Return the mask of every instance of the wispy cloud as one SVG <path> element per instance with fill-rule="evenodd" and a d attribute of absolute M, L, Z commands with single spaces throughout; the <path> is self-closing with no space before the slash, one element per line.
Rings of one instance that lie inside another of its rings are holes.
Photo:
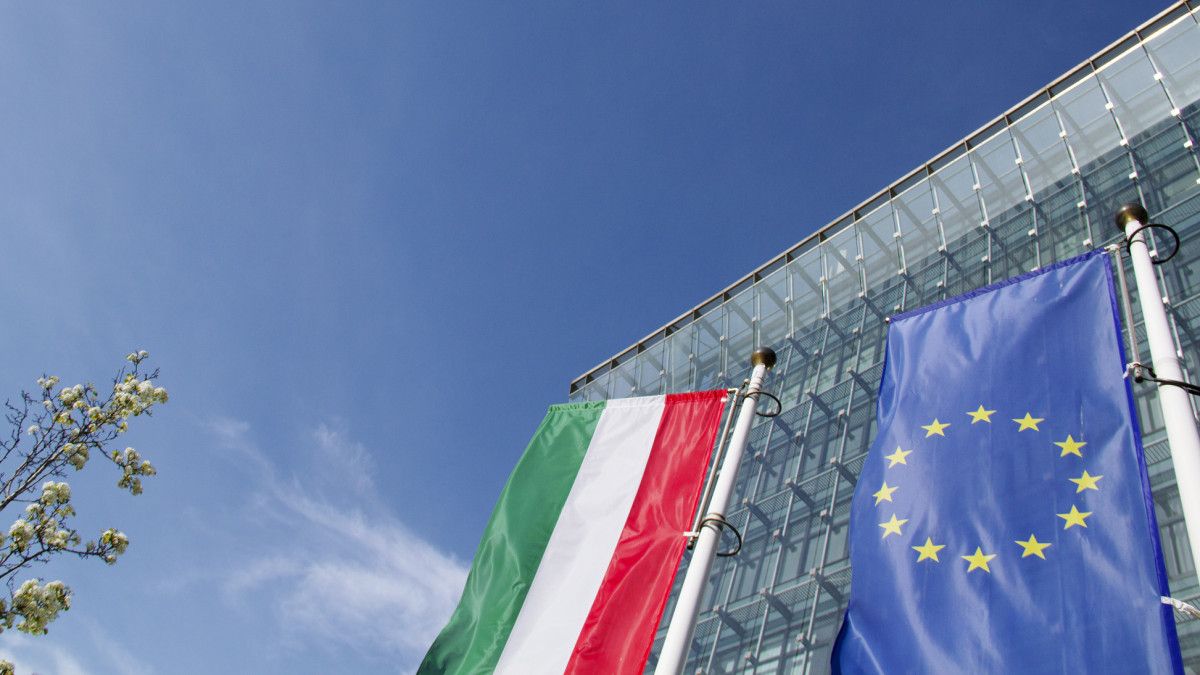
<path fill-rule="evenodd" d="M 271 540 L 287 543 L 260 545 L 225 574 L 221 592 L 233 608 L 269 603 L 279 622 L 281 637 L 290 641 L 339 645 L 412 664 L 432 641 L 451 612 L 465 582 L 468 566 L 418 537 L 382 505 L 371 478 L 373 462 L 365 447 L 350 440 L 347 430 L 336 424 L 318 426 L 311 434 L 310 460 L 316 470 L 287 478 L 250 439 L 250 427 L 243 422 L 225 419 L 214 421 L 209 427 L 222 445 L 243 455 L 260 469 L 256 511 L 270 514 L 269 527 L 279 529 Z"/>
<path fill-rule="evenodd" d="M 338 423 L 331 426 L 322 423 L 313 434 L 317 449 L 317 462 L 319 466 L 314 474 L 318 481 L 316 487 L 323 487 L 344 494 L 355 494 L 358 498 L 375 500 L 377 495 L 372 477 L 374 473 L 374 462 L 366 448 L 359 443 L 351 442 L 343 424 Z"/>
<path fill-rule="evenodd" d="M 86 615 L 75 614 L 72 619 L 83 628 L 77 641 L 63 641 L 25 634 L 15 630 L 8 630 L 0 635 L 0 657 L 11 661 L 19 675 L 85 675 L 91 673 L 111 673 L 117 675 L 149 675 L 154 671 L 140 658 L 124 647 L 105 625 Z"/>
<path fill-rule="evenodd" d="M 146 663 L 116 640 L 110 638 L 103 629 L 93 623 L 90 627 L 90 633 L 94 645 L 100 655 L 111 667 L 110 672 L 119 673 L 123 675 L 151 675 L 154 671 Z"/>
<path fill-rule="evenodd" d="M 53 673 L 57 675 L 86 675 L 89 671 L 82 666 L 79 660 L 62 645 L 47 641 L 10 630 L 0 634 L 0 648 L 4 653 L 4 657 L 13 663 L 17 672 L 22 674 L 37 673 Z"/>

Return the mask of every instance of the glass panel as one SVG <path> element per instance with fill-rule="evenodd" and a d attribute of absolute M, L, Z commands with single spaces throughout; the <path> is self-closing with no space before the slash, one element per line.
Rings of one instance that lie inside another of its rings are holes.
<path fill-rule="evenodd" d="M 580 402 L 602 400 L 607 398 L 603 385 L 594 382 L 583 386 L 569 397 L 569 402 Z"/>
<path fill-rule="evenodd" d="M 1086 243 L 1090 237 L 1084 210 L 1080 206 L 1083 198 L 1082 187 L 1078 182 L 1072 182 L 1058 191 L 1047 195 L 1039 195 L 1036 205 L 1039 244 L 1043 251 L 1049 252 L 1051 260 L 1063 260 L 1095 247 Z M 1116 234 L 1115 228 L 1111 231 Z"/>
<path fill-rule="evenodd" d="M 1165 566 L 1168 576 L 1171 581 L 1170 586 L 1174 592 L 1179 586 L 1176 580 L 1182 580 L 1184 585 L 1194 586 L 1195 567 L 1190 550 L 1190 543 L 1187 537 L 1186 528 L 1178 498 L 1178 489 L 1173 487 L 1168 489 L 1172 492 L 1172 500 L 1156 494 L 1155 503 Z"/>
<path fill-rule="evenodd" d="M 825 315 L 826 309 L 824 294 L 822 261 L 819 250 L 811 249 L 787 265 L 791 280 L 794 316 L 794 331 L 799 332 Z"/>
<path fill-rule="evenodd" d="M 734 602 L 756 596 L 767 584 L 766 575 L 773 572 L 773 555 L 769 554 L 771 538 L 765 524 L 754 516 L 750 516 L 746 522 L 746 532 L 743 532 L 743 545 L 742 552 L 747 553 L 737 567 L 731 591 L 730 601 Z"/>
<path fill-rule="evenodd" d="M 749 366 L 749 357 L 756 347 L 754 343 L 754 334 L 752 328 L 754 324 L 755 294 L 752 289 L 748 289 L 726 302 L 721 311 L 725 318 L 725 338 L 724 343 L 725 363 L 722 369 L 722 386 L 728 385 L 731 381 L 728 376 L 742 364 Z"/>
<path fill-rule="evenodd" d="M 946 281 L 947 259 L 941 254 L 935 252 L 921 261 L 915 269 L 911 267 L 906 280 L 906 289 L 903 310 L 908 311 L 939 301 L 947 297 L 944 286 Z"/>
<path fill-rule="evenodd" d="M 729 339 L 738 336 L 751 329 L 755 315 L 755 308 L 754 303 L 755 293 L 749 289 L 732 298 L 723 305 L 723 312 L 726 318 L 725 334 Z"/>
<path fill-rule="evenodd" d="M 973 231 L 965 234 L 947 246 L 946 296 L 950 297 L 961 294 L 987 284 L 989 278 L 990 266 L 988 262 L 990 238 L 983 228 L 976 227 Z"/>
<path fill-rule="evenodd" d="M 813 625 L 809 629 L 809 639 L 811 647 L 806 654 L 809 675 L 823 675 L 831 672 L 830 663 L 832 647 L 840 626 L 845 606 L 829 599 L 829 595 L 825 592 L 822 596 Z M 840 531 L 844 536 L 846 527 L 843 525 L 833 530 L 835 534 Z M 842 598 L 847 594 L 843 591 Z"/>
<path fill-rule="evenodd" d="M 1104 224 L 1111 223 L 1113 216 L 1121 204 L 1140 200 L 1131 157 L 1119 147 L 1118 152 L 1112 153 L 1112 157 L 1106 162 L 1094 165 L 1081 173 L 1085 192 L 1087 215 L 1091 222 Z"/>
<path fill-rule="evenodd" d="M 832 312 L 839 312 L 857 299 L 862 290 L 860 268 L 861 257 L 858 248 L 858 237 L 854 227 L 849 227 L 826 241 L 819 247 L 825 257 L 824 266 L 826 273 L 826 287 L 829 305 Z"/>
<path fill-rule="evenodd" d="M 790 360 L 791 372 L 779 377 L 783 401 L 803 402 L 807 391 L 814 387 L 815 374 L 818 369 L 826 331 L 825 322 L 821 320 L 821 325 L 814 327 L 803 333 L 797 334 L 790 342 L 795 353 Z"/>
<path fill-rule="evenodd" d="M 1060 115 L 1067 134 L 1067 141 L 1074 154 L 1077 166 L 1083 168 L 1099 158 L 1103 153 L 1119 146 L 1121 138 L 1112 115 L 1106 107 L 1107 101 L 1095 77 L 1089 77 L 1051 102 Z"/>
<path fill-rule="evenodd" d="M 825 390 L 837 383 L 845 383 L 849 369 L 855 365 L 857 353 L 857 338 L 861 321 L 861 308 L 855 308 L 828 321 L 829 328 L 820 361 L 820 372 L 815 387 L 827 404 L 835 405 L 834 400 L 830 398 Z"/>
<path fill-rule="evenodd" d="M 851 411 L 847 418 L 846 442 L 843 448 L 843 461 L 849 461 L 866 454 L 874 437 L 876 418 L 876 397 L 874 393 L 878 390 L 879 383 L 876 379 L 864 377 L 857 392 Z"/>
<path fill-rule="evenodd" d="M 898 217 L 901 237 L 903 259 L 907 268 L 919 263 L 942 244 L 941 238 L 936 225 L 934 213 L 934 204 L 929 182 L 924 180 L 892 201 Z"/>
<path fill-rule="evenodd" d="M 1052 106 L 1046 105 L 1023 119 L 1012 127 L 1011 131 L 1019 149 L 1022 164 L 1033 195 L 1057 183 L 1070 180 L 1072 165 L 1059 121 Z M 989 203 L 989 218 L 996 218 L 998 214 L 992 211 Z"/>
<path fill-rule="evenodd" d="M 984 207 L 987 214 L 998 214 L 1025 199 L 1026 192 L 1011 134 L 1007 131 L 999 134 L 974 150 L 971 156 L 978 175 Z"/>
<path fill-rule="evenodd" d="M 604 400 L 610 398 L 609 385 L 610 381 L 607 374 L 597 378 L 590 386 L 589 400 Z"/>
<path fill-rule="evenodd" d="M 751 367 L 750 358 L 757 346 L 754 342 L 754 336 L 752 331 L 746 331 L 726 342 L 726 365 L 723 373 L 723 377 L 718 386 L 723 387 L 732 387 L 739 386 L 743 380 L 749 377 L 749 371 Z"/>
<path fill-rule="evenodd" d="M 666 345 L 660 342 L 638 355 L 635 362 L 638 374 L 637 395 L 642 396 L 658 395 L 663 393 L 666 367 L 665 361 Z"/>
<path fill-rule="evenodd" d="M 895 282 L 900 266 L 899 249 L 892 209 L 890 203 L 871 213 L 856 223 L 856 228 L 860 235 L 864 274 L 867 289 Z"/>
<path fill-rule="evenodd" d="M 668 359 L 669 363 L 668 378 L 669 382 L 667 392 L 674 393 L 695 390 L 697 389 L 692 379 L 693 351 L 693 328 L 689 326 L 667 337 L 664 342 L 669 355 Z"/>
<path fill-rule="evenodd" d="M 785 614 L 771 606 L 768 609 L 769 615 L 765 624 L 764 633 L 755 662 L 756 669 L 752 671 L 752 675 L 776 675 L 777 673 L 790 671 L 781 669 L 781 660 L 786 664 L 793 651 L 792 645 L 798 636 L 792 629 L 792 618 L 796 613 L 789 608 Z"/>
<path fill-rule="evenodd" d="M 637 394 L 636 361 L 629 361 L 614 369 L 610 374 L 611 382 L 611 386 L 610 393 L 613 398 L 625 398 Z"/>
<path fill-rule="evenodd" d="M 810 570 L 815 567 L 820 552 L 820 539 L 823 523 L 819 518 L 819 514 L 827 498 L 813 490 L 811 485 L 802 485 L 795 487 L 796 496 L 792 503 L 788 529 L 785 533 L 779 568 L 777 583 L 783 583 L 808 576 Z"/>
<path fill-rule="evenodd" d="M 1200 294 L 1200 197 L 1191 200 L 1155 218 L 1155 222 L 1163 222 L 1176 229 L 1180 236 L 1181 244 L 1176 256 L 1168 263 L 1158 268 L 1164 279 L 1164 292 L 1173 299 L 1173 304 L 1182 304 L 1183 300 L 1193 298 Z M 1191 319 L 1189 328 L 1200 328 L 1200 319 Z M 1171 243 L 1168 235 L 1158 241 L 1163 242 L 1163 251 Z"/>
<path fill-rule="evenodd" d="M 974 174 L 968 157 L 964 155 L 940 170 L 931 178 L 945 242 L 953 242 L 971 229 L 978 227 L 983 217 L 975 184 Z"/>
<path fill-rule="evenodd" d="M 1157 63 L 1164 78 L 1164 84 L 1178 107 L 1183 107 L 1200 99 L 1200 27 L 1189 17 L 1156 36 L 1145 45 L 1153 59 Z"/>
<path fill-rule="evenodd" d="M 847 481 L 842 480 L 839 489 L 829 540 L 825 558 L 825 565 L 836 565 L 848 562 L 849 548 L 848 526 L 850 505 L 853 488 Z"/>
<path fill-rule="evenodd" d="M 1181 117 L 1181 121 L 1186 129 L 1190 139 L 1194 145 L 1200 141 L 1200 103 L 1193 103 L 1183 109 Z M 1188 149 L 1195 157 L 1196 148 L 1193 147 Z"/>
<path fill-rule="evenodd" d="M 1155 71 L 1142 49 L 1136 49 L 1129 52 L 1119 60 L 1108 65 L 1099 75 L 1103 82 L 1117 118 L 1120 122 L 1126 138 L 1131 140 L 1160 120 L 1169 116 L 1172 107 L 1162 87 L 1154 77 Z"/>
<path fill-rule="evenodd" d="M 786 271 L 781 268 L 757 283 L 755 287 L 758 301 L 758 329 L 757 344 L 772 347 L 782 356 L 786 337 L 788 332 L 787 309 L 787 280 Z"/>
<path fill-rule="evenodd" d="M 993 219 L 992 224 L 992 246 L 990 259 L 993 273 L 992 282 L 1000 281 L 1030 271 L 1038 266 L 1038 260 L 1034 237 L 1036 233 L 1032 209 L 1026 204 L 1003 215 L 1002 219 Z"/>
<path fill-rule="evenodd" d="M 720 329 L 722 321 L 722 316 L 719 311 L 710 313 L 694 322 L 693 343 L 693 366 L 695 370 L 695 388 L 701 391 L 719 388 L 719 378 L 722 373 L 721 345 L 723 341 Z"/>
<path fill-rule="evenodd" d="M 1196 181 L 1200 177 L 1195 158 L 1186 146 L 1188 138 L 1181 125 L 1169 117 L 1154 132 L 1136 142 L 1131 149 L 1142 189 L 1143 205 L 1152 213 L 1165 210 L 1194 194 L 1200 187 Z"/>
<path fill-rule="evenodd" d="M 876 297 L 868 300 L 882 300 L 882 306 L 865 313 L 864 327 L 861 332 L 860 343 L 859 368 L 864 368 L 882 362 L 884 353 L 887 325 L 880 314 L 890 315 L 896 303 L 889 298 Z M 877 390 L 877 383 L 873 390 Z"/>

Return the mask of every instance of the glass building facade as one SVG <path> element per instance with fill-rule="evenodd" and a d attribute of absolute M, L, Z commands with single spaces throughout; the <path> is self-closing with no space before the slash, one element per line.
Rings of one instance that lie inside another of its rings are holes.
<path fill-rule="evenodd" d="M 716 559 L 685 673 L 738 674 L 825 673 L 851 583 L 846 525 L 856 476 L 874 437 L 876 397 L 883 365 L 887 318 L 1124 239 L 1112 221 L 1119 204 L 1136 201 L 1145 205 L 1153 221 L 1176 228 L 1182 242 L 1176 258 L 1156 268 L 1189 381 L 1200 382 L 1200 86 L 1200 0 L 1179 3 L 748 276 L 571 383 L 570 400 L 581 401 L 739 386 L 749 373 L 749 355 L 758 346 L 772 346 L 779 358 L 766 386 L 782 400 L 782 415 L 758 419 L 738 476 L 738 486 L 728 516 L 745 541 L 739 555 Z M 1154 387 L 1137 384 L 1135 392 L 1172 595 L 1199 605 L 1200 591 L 1180 510 L 1171 457 Z M 1200 671 L 1200 622 L 1177 617 L 1185 664 Z M 661 627 L 646 671 L 652 673 L 665 630 Z M 1140 323 L 1139 300 L 1131 288 L 1135 319 Z M 1173 243 L 1159 238 L 1164 255 Z"/>

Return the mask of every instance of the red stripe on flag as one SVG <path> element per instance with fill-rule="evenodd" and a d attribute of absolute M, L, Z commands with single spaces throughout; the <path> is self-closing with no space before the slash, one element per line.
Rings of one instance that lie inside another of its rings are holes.
<path fill-rule="evenodd" d="M 616 548 L 565 672 L 603 674 L 642 674 L 686 541 L 683 533 L 690 530 L 703 479 L 722 414 L 726 391 L 669 395 L 643 478 Z"/>

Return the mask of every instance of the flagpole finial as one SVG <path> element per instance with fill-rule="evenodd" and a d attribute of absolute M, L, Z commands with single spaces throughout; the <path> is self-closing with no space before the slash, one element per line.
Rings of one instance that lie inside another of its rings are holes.
<path fill-rule="evenodd" d="M 776 355 L 774 351 L 767 347 L 760 347 L 751 355 L 751 363 L 753 366 L 764 365 L 769 370 L 773 368 L 776 363 Z"/>
<path fill-rule="evenodd" d="M 1148 219 L 1148 212 L 1141 204 L 1134 202 L 1123 204 L 1119 209 L 1115 216 L 1115 221 L 1118 227 L 1123 231 L 1128 223 L 1135 221 L 1142 223 L 1146 223 Z"/>

